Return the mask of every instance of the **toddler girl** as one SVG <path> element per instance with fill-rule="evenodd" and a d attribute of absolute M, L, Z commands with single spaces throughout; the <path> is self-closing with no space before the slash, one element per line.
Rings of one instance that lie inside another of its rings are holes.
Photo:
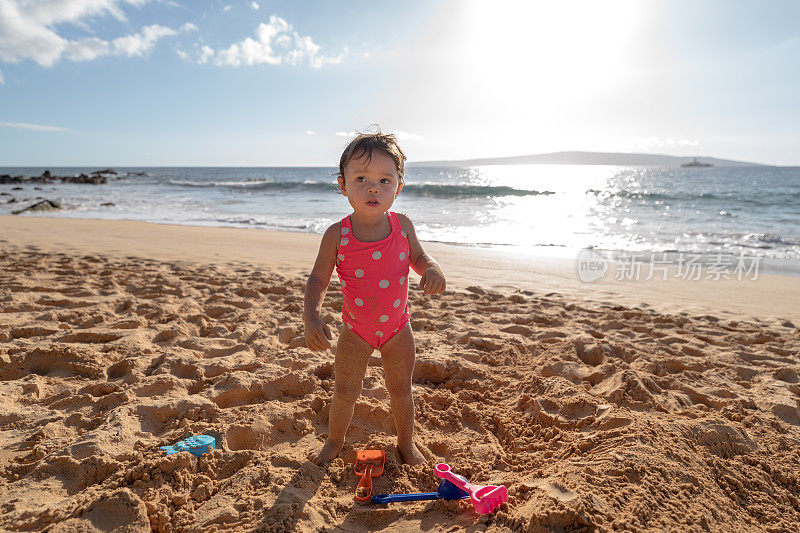
<path fill-rule="evenodd" d="M 306 344 L 313 351 L 331 348 L 332 333 L 320 317 L 322 303 L 334 267 L 341 283 L 343 296 L 342 317 L 344 324 L 339 334 L 335 357 L 335 387 L 329 415 L 329 437 L 314 461 L 320 465 L 335 457 L 342 448 L 369 359 L 374 349 L 380 350 L 397 436 L 398 449 L 406 463 L 417 464 L 425 460 L 413 441 L 414 409 L 411 386 L 415 355 L 415 346 L 408 313 L 408 280 L 409 266 L 421 275 L 420 288 L 427 294 L 437 294 L 445 291 L 445 277 L 439 265 L 423 251 L 410 218 L 388 210 L 403 187 L 405 157 L 393 134 L 359 134 L 345 149 L 340 159 L 338 181 L 342 194 L 348 198 L 354 212 L 326 229 L 315 264 L 307 282 L 304 315 Z"/>

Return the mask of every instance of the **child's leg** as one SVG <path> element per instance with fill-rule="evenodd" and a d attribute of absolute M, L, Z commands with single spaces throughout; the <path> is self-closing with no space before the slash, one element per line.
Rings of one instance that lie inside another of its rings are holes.
<path fill-rule="evenodd" d="M 322 464 L 334 458 L 343 446 L 346 432 L 352 417 L 355 403 L 360 395 L 362 384 L 369 358 L 373 351 L 372 346 L 344 325 L 340 333 L 336 349 L 334 376 L 335 380 L 334 393 L 329 412 L 329 435 L 323 448 L 314 459 L 315 464 Z"/>
<path fill-rule="evenodd" d="M 398 448 L 405 462 L 409 464 L 421 464 L 425 459 L 413 442 L 414 416 L 414 408 L 411 385 L 415 358 L 415 345 L 412 331 L 409 323 L 380 348 L 382 357 L 386 386 L 390 396 L 391 407 L 398 438 Z"/>

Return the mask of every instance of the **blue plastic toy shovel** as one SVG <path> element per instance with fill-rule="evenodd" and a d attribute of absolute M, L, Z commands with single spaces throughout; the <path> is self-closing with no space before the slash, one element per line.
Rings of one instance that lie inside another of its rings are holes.
<path fill-rule="evenodd" d="M 384 494 L 372 496 L 372 502 L 379 504 L 386 504 L 394 502 L 399 502 L 442 499 L 450 500 L 465 499 L 470 497 L 469 493 L 461 489 L 446 479 L 442 479 L 439 485 L 437 492 L 404 494 Z"/>

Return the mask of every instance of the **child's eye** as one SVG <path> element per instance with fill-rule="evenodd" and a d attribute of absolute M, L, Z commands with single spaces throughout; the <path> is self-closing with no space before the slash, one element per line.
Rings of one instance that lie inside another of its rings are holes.
<path fill-rule="evenodd" d="M 384 178 L 380 181 L 383 183 L 390 183 L 390 180 L 388 178 Z"/>
<path fill-rule="evenodd" d="M 363 182 L 365 178 L 363 176 L 359 176 L 354 179 L 359 182 Z"/>

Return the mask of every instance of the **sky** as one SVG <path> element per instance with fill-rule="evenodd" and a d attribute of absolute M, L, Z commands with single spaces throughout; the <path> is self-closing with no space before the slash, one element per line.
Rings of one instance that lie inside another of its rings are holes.
<path fill-rule="evenodd" d="M 409 0 L 402 2 L 118 0 L 0 0 L 0 166 L 334 166 L 352 134 L 376 127 L 397 135 L 410 161 L 497 157 L 574 150 L 700 155 L 779 165 L 800 165 L 800 1 L 721 0 L 579 0 L 549 1 Z"/>

